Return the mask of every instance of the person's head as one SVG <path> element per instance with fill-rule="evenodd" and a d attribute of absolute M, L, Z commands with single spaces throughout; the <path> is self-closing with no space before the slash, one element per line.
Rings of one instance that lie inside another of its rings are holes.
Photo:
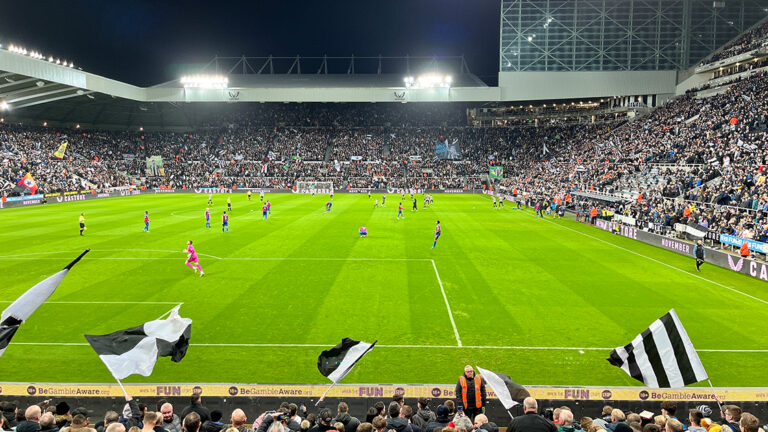
<path fill-rule="evenodd" d="M 612 406 L 608 405 L 605 405 L 602 410 L 602 415 L 605 416 L 609 416 L 611 413 L 613 409 Z"/>
<path fill-rule="evenodd" d="M 33 406 L 28 407 L 25 412 L 25 419 L 28 421 L 34 422 L 38 422 L 42 413 L 41 410 L 40 406 L 36 405 L 31 405 Z"/>
<path fill-rule="evenodd" d="M 661 430 L 657 424 L 653 423 L 647 423 L 643 428 L 643 432 L 661 432 Z"/>
<path fill-rule="evenodd" d="M 555 408 L 553 412 L 553 422 L 559 424 L 560 416 L 560 412 L 563 410 L 560 408 Z"/>
<path fill-rule="evenodd" d="M 340 414 L 348 413 L 348 404 L 344 402 L 340 402 L 337 407 L 337 412 Z"/>
<path fill-rule="evenodd" d="M 396 402 L 402 407 L 404 404 L 404 398 L 403 394 L 399 393 L 395 393 L 392 398 L 392 401 Z"/>
<path fill-rule="evenodd" d="M 431 401 L 429 398 L 425 397 L 420 397 L 417 402 L 417 405 L 418 409 L 426 410 L 429 409 L 429 405 Z"/>
<path fill-rule="evenodd" d="M 739 423 L 741 432 L 758 432 L 759 428 L 759 420 L 753 415 L 749 413 L 742 413 Z"/>
<path fill-rule="evenodd" d="M 268 429 L 268 432 L 286 432 L 287 428 L 280 422 L 273 422 Z"/>
<path fill-rule="evenodd" d="M 127 431 L 130 432 L 139 432 L 142 430 L 137 426 L 133 426 Z"/>
<path fill-rule="evenodd" d="M 118 422 L 116 423 L 112 423 L 108 425 L 105 429 L 105 432 L 126 432 L 125 426 L 122 423 Z"/>
<path fill-rule="evenodd" d="M 411 418 L 413 414 L 413 409 L 408 405 L 403 405 L 401 408 L 400 416 L 410 421 Z"/>
<path fill-rule="evenodd" d="M 683 431 L 683 427 L 682 423 L 678 420 L 673 418 L 669 418 L 666 423 L 665 428 L 665 432 L 681 432 Z"/>
<path fill-rule="evenodd" d="M 334 429 L 339 432 L 343 432 L 345 431 L 344 424 L 341 422 L 335 422 L 333 425 Z"/>
<path fill-rule="evenodd" d="M 724 405 L 722 409 L 723 417 L 727 422 L 732 423 L 738 423 L 740 420 L 742 411 L 740 407 L 733 405 Z"/>
<path fill-rule="evenodd" d="M 400 405 L 397 401 L 392 401 L 389 405 L 388 410 L 388 414 L 390 418 L 394 418 L 399 417 L 400 413 Z"/>
<path fill-rule="evenodd" d="M 454 428 L 459 432 L 467 432 L 471 431 L 473 426 L 471 420 L 465 416 L 454 419 Z"/>
<path fill-rule="evenodd" d="M 200 428 L 201 424 L 201 420 L 200 415 L 193 411 L 186 415 L 183 421 L 183 427 L 184 431 L 189 432 L 198 432 Z"/>
<path fill-rule="evenodd" d="M 488 417 L 483 414 L 479 414 L 475 417 L 474 422 L 474 427 L 475 429 L 479 429 L 483 427 L 487 422 L 488 424 Z"/>
<path fill-rule="evenodd" d="M 474 371 L 471 365 L 466 365 L 464 369 L 464 376 L 468 378 L 473 378 L 474 376 Z"/>
<path fill-rule="evenodd" d="M 642 419 L 640 415 L 636 413 L 631 413 L 626 416 L 626 421 L 628 424 L 635 423 L 641 423 Z"/>
<path fill-rule="evenodd" d="M 559 414 L 559 424 L 562 426 L 571 426 L 573 423 L 573 413 L 569 410 L 561 410 Z"/>
<path fill-rule="evenodd" d="M 449 412 L 452 416 L 456 411 L 456 407 L 455 402 L 451 399 L 444 401 L 444 406 L 448 408 L 449 410 Z"/>
<path fill-rule="evenodd" d="M 162 398 L 158 400 L 156 406 L 156 410 L 157 412 L 161 412 L 163 410 L 161 409 L 164 404 L 168 402 L 167 399 Z"/>
<path fill-rule="evenodd" d="M 611 421 L 614 422 L 621 422 L 625 421 L 626 417 L 623 411 L 619 409 L 613 409 L 611 412 Z"/>
<path fill-rule="evenodd" d="M 329 426 L 332 420 L 332 416 L 331 412 L 328 408 L 324 408 L 319 412 L 318 417 L 318 422 L 322 423 L 324 425 Z"/>
<path fill-rule="evenodd" d="M 104 420 L 104 424 L 107 425 L 114 423 L 119 421 L 119 415 L 117 412 L 113 411 L 107 411 L 105 414 Z"/>
<path fill-rule="evenodd" d="M 668 418 L 667 416 L 663 415 L 658 415 L 654 417 L 654 423 L 662 430 L 665 428 L 666 422 Z"/>
<path fill-rule="evenodd" d="M 697 243 L 699 245 L 703 245 L 703 241 L 702 240 L 698 240 Z"/>
<path fill-rule="evenodd" d="M 78 429 L 87 427 L 88 423 L 86 419 L 86 417 L 81 414 L 77 414 L 72 417 L 72 419 L 70 427 L 72 429 Z"/>
<path fill-rule="evenodd" d="M 297 405 L 294 403 L 289 403 L 288 406 L 288 412 L 291 417 L 293 417 L 297 415 L 298 411 L 298 405 Z"/>
<path fill-rule="evenodd" d="M 193 398 L 196 396 L 193 393 L 192 399 L 194 399 L 192 402 L 194 404 L 196 401 L 197 400 Z M 193 244 L 192 240 L 189 240 L 188 243 L 189 247 L 190 246 Z"/>
<path fill-rule="evenodd" d="M 373 432 L 373 428 L 374 429 L 372 424 L 368 422 L 363 422 L 358 426 L 357 431 L 358 432 Z"/>
<path fill-rule="evenodd" d="M 192 395 L 190 397 L 190 404 L 193 405 L 197 404 L 201 404 L 201 393 L 192 393 Z M 189 244 L 190 245 L 192 245 L 192 241 L 190 239 Z"/>
<path fill-rule="evenodd" d="M 677 409 L 677 405 L 676 402 L 672 401 L 663 401 L 660 405 L 662 415 L 666 415 L 670 417 L 674 417 Z"/>
<path fill-rule="evenodd" d="M 586 417 L 586 416 L 581 418 L 579 423 L 581 427 L 582 430 L 587 431 L 593 424 L 593 419 L 590 417 Z"/>
<path fill-rule="evenodd" d="M 220 422 L 220 421 L 223 417 L 223 412 L 219 410 L 212 410 L 210 413 L 210 418 L 212 422 Z"/>
<path fill-rule="evenodd" d="M 247 420 L 247 418 L 243 410 L 238 408 L 233 411 L 231 417 L 231 424 L 236 428 L 237 428 L 245 424 Z"/>
<path fill-rule="evenodd" d="M 159 421 L 159 417 L 157 413 L 150 411 L 148 411 L 144 414 L 143 421 L 144 426 L 146 429 L 150 429 L 157 425 L 158 421 Z"/>
<path fill-rule="evenodd" d="M 47 413 L 42 414 L 39 422 L 41 430 L 46 430 L 52 428 L 52 427 L 54 423 L 54 416 L 50 413 L 45 412 Z"/>
<path fill-rule="evenodd" d="M 373 420 L 378 414 L 378 410 L 374 407 L 369 407 L 366 414 L 366 422 L 370 424 Z"/>
<path fill-rule="evenodd" d="M 704 417 L 702 413 L 702 412 L 697 409 L 690 409 L 689 412 L 689 420 L 692 426 L 699 426 L 701 425 L 701 421 Z"/>
<path fill-rule="evenodd" d="M 383 416 L 377 416 L 373 419 L 372 426 L 379 432 L 385 431 L 387 422 L 386 421 Z"/>
<path fill-rule="evenodd" d="M 161 405 L 160 410 L 164 422 L 172 422 L 173 420 L 173 408 L 171 404 L 167 402 Z"/>
<path fill-rule="evenodd" d="M 309 421 L 305 419 L 305 420 L 302 421 L 300 425 L 300 430 L 303 432 L 307 431 L 309 430 L 311 426 Z"/>
<path fill-rule="evenodd" d="M 523 404 L 524 412 L 527 413 L 531 412 L 535 413 L 538 412 L 538 406 L 537 402 L 535 398 L 529 396 L 525 398 Z"/>
<path fill-rule="evenodd" d="M 386 409 L 384 402 L 380 401 L 377 401 L 374 405 L 375 410 L 376 408 L 377 415 L 379 415 L 383 417 L 385 413 L 385 407 Z"/>

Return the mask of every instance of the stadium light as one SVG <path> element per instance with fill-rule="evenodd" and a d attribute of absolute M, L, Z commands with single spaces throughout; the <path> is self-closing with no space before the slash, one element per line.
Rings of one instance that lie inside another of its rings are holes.
<path fill-rule="evenodd" d="M 0 110 L 4 111 L 9 109 L 9 106 L 7 102 L 5 101 L 0 101 Z"/>
<path fill-rule="evenodd" d="M 229 80 L 227 76 L 221 75 L 193 75 L 191 76 L 184 76 L 180 79 L 180 83 L 186 88 L 218 89 L 223 89 L 228 87 Z"/>
<path fill-rule="evenodd" d="M 406 88 L 435 88 L 440 87 L 445 88 L 449 88 L 452 82 L 452 78 L 450 75 L 432 74 L 423 74 L 415 78 L 411 76 L 404 78 L 404 83 Z"/>

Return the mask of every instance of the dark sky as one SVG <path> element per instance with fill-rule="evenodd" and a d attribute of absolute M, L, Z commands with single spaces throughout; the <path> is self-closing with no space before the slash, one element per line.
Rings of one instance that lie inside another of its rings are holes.
<path fill-rule="evenodd" d="M 230 1 L 63 0 L 21 1 L 0 0 L 0 44 L 18 43 L 28 49 L 72 60 L 83 70 L 141 86 L 152 85 L 177 78 L 184 65 L 206 63 L 215 56 L 267 56 L 319 56 L 434 55 L 464 55 L 472 72 L 495 85 L 498 66 L 500 0 L 316 0 Z"/>

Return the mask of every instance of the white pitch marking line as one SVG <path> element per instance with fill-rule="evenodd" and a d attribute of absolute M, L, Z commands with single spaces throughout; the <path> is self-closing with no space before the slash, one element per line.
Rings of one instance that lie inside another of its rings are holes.
<path fill-rule="evenodd" d="M 462 343 L 455 322 L 452 311 L 442 284 L 441 279 L 435 264 L 434 260 L 432 258 L 431 262 L 441 290 L 442 296 L 443 296 L 453 330 L 458 346 L 458 347 L 462 347 Z"/>
<path fill-rule="evenodd" d="M 225 261 L 389 261 L 400 262 L 415 261 L 428 262 L 433 260 L 426 258 L 387 258 L 347 257 L 343 258 L 335 257 L 287 257 L 283 258 L 277 257 L 220 257 L 203 253 L 197 255 Z M 89 256 L 88 260 L 177 260 L 180 258 L 162 257 L 97 257 Z M 91 253 L 106 252 L 156 252 L 180 254 L 184 252 L 169 250 L 139 249 L 103 249 L 101 250 L 92 250 Z M 0 256 L 0 259 L 13 260 L 57 260 L 61 258 L 41 258 L 29 257 L 29 254 Z M 59 251 L 55 252 L 42 252 L 33 255 L 56 254 L 74 252 L 72 251 Z"/>
<path fill-rule="evenodd" d="M 184 304 L 185 303 L 181 302 L 179 303 L 168 311 L 166 312 L 158 318 L 156 319 L 158 320 L 162 319 L 177 307 L 178 307 Z"/>
<path fill-rule="evenodd" d="M 106 301 L 47 301 L 42 304 L 108 304 L 135 304 L 142 305 L 140 304 L 155 305 L 165 305 L 170 304 L 177 305 L 181 303 L 177 302 L 128 302 Z M 12 303 L 16 300 L 9 300 L 7 301 L 0 301 L 0 303 Z"/>
<path fill-rule="evenodd" d="M 556 347 L 534 346 L 467 346 L 445 345 L 381 345 L 377 344 L 376 348 L 407 349 L 476 349 L 499 350 L 572 350 L 595 351 L 609 351 L 614 348 L 596 347 Z M 190 346 L 203 347 L 234 347 L 257 348 L 267 348 L 271 347 L 282 348 L 307 348 L 328 347 L 333 344 L 280 344 L 276 343 L 272 344 L 268 343 L 258 344 L 234 343 L 191 343 Z M 10 345 L 49 346 L 89 346 L 88 343 L 35 342 L 11 342 Z M 768 349 L 736 349 L 732 350 L 724 349 L 697 349 L 697 352 L 728 353 L 768 353 Z"/>
<path fill-rule="evenodd" d="M 543 220 L 550 223 L 565 229 L 569 230 L 615 247 L 655 262 L 670 268 L 713 284 L 732 291 L 760 302 L 768 305 L 768 301 L 762 299 L 743 292 L 736 289 L 711 280 L 663 262 L 626 248 L 613 243 L 563 225 L 558 224 L 546 219 L 540 218 Z M 525 213 L 531 216 L 536 217 L 529 213 Z"/>

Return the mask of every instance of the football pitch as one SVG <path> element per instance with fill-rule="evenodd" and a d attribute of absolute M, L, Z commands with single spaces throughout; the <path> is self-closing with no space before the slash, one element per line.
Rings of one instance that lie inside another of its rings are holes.
<path fill-rule="evenodd" d="M 716 387 L 768 387 L 768 376 L 763 369 L 768 348 L 768 284 L 708 264 L 697 274 L 693 259 L 567 220 L 536 219 L 531 211 L 492 208 L 488 196 L 435 194 L 434 206 L 423 209 L 423 196 L 417 195 L 419 212 L 412 212 L 408 195 L 403 203 L 405 219 L 395 219 L 400 195 L 388 194 L 385 207 L 374 208 L 374 197 L 336 193 L 331 213 L 324 212 L 328 196 L 268 194 L 273 216 L 263 222 L 258 195 L 233 194 L 229 233 L 221 233 L 221 213 L 226 207 L 226 195 L 214 195 L 210 229 L 203 226 L 207 194 L 164 194 L 76 202 L 0 210 L 0 310 L 33 285 L 61 269 L 87 247 L 92 251 L 69 273 L 52 297 L 23 324 L 0 361 L 0 382 L 114 382 L 111 376 L 82 335 L 108 333 L 157 319 L 182 302 L 181 315 L 194 320 L 188 355 L 179 364 L 161 357 L 151 377 L 132 376 L 124 382 L 277 383 L 327 383 L 316 367 L 318 353 L 348 337 L 378 344 L 345 379 L 344 383 L 454 383 L 466 363 L 506 374 L 526 385 L 641 385 L 605 360 L 612 348 L 626 344 L 671 308 L 675 308 Z M 186 240 L 193 240 L 206 276 L 201 278 L 184 265 Z M 442 235 L 435 249 L 431 249 L 436 219 L 441 221 Z M 78 216 L 84 211 L 88 228 L 84 237 L 79 237 Z M 150 233 L 142 232 L 144 210 L 150 211 Z M 360 225 L 368 227 L 369 238 L 358 238 Z"/>

